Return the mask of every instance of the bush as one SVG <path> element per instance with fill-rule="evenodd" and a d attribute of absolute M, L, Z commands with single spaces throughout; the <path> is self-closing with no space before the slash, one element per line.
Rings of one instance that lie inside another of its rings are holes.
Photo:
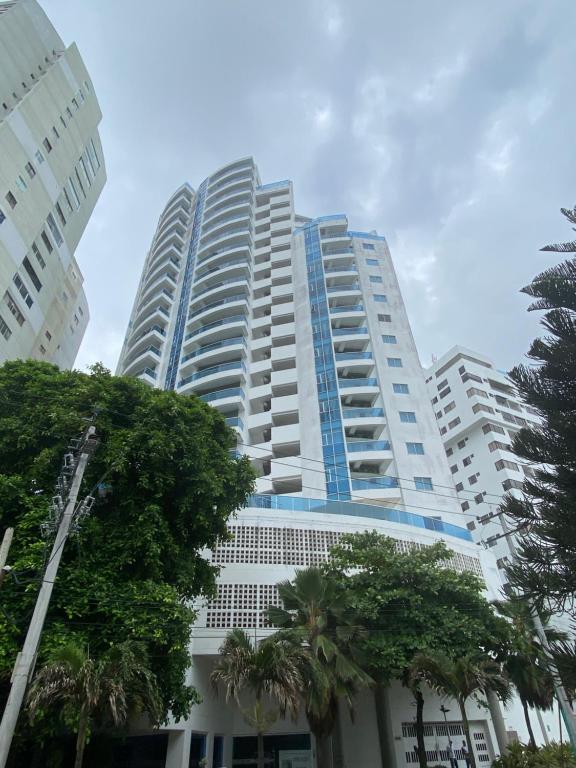
<path fill-rule="evenodd" d="M 517 742 L 508 746 L 504 754 L 493 762 L 493 768 L 576 768 L 576 758 L 568 745 L 551 744 L 550 746 L 542 747 L 534 751 L 527 746 Z"/>

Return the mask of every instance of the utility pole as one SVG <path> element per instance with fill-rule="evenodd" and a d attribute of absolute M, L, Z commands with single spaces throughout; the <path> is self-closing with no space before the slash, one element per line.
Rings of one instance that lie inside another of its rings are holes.
<path fill-rule="evenodd" d="M 10 567 L 6 565 L 9 551 L 13 537 L 14 529 L 8 527 L 5 531 L 2 543 L 0 547 L 0 587 L 5 577 L 10 570 Z"/>
<path fill-rule="evenodd" d="M 544 651 L 548 664 L 548 668 L 552 678 L 556 697 L 565 723 L 572 749 L 576 751 L 576 718 L 558 671 L 546 633 L 537 610 L 532 600 L 527 600 L 536 633 Z M 509 546 L 513 561 L 517 561 L 517 548 L 513 536 L 514 532 L 510 530 L 504 513 L 500 511 L 491 517 L 499 517 L 506 540 Z"/>
<path fill-rule="evenodd" d="M 75 517 L 75 509 L 80 487 L 89 458 L 96 446 L 95 427 L 90 426 L 72 451 L 65 456 L 63 469 L 56 485 L 60 495 L 54 496 L 52 510 L 52 524 L 47 524 L 48 529 L 57 525 L 57 532 L 50 556 L 43 577 L 35 608 L 21 652 L 17 656 L 12 675 L 10 691 L 0 726 L 0 768 L 5 768 L 16 726 L 25 695 L 27 686 L 33 671 L 52 592 L 64 546 Z M 79 512 L 82 517 L 86 512 L 86 501 Z"/>

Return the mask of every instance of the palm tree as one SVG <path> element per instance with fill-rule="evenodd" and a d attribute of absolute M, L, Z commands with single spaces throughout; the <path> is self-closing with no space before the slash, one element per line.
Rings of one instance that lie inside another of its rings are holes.
<path fill-rule="evenodd" d="M 354 642 L 360 632 L 355 623 L 345 595 L 335 582 L 318 568 L 312 567 L 297 572 L 293 581 L 285 581 L 278 585 L 279 596 L 283 607 L 269 607 L 268 616 L 271 623 L 282 628 L 278 636 L 283 637 L 303 650 L 302 662 L 303 696 L 306 715 L 310 729 L 316 740 L 317 768 L 329 768 L 331 761 L 330 739 L 338 723 L 338 710 L 340 698 L 346 702 L 352 715 L 354 697 L 359 688 L 374 684 L 372 678 L 362 669 Z"/>
<path fill-rule="evenodd" d="M 91 724 L 95 719 L 111 722 L 116 726 L 125 724 L 130 713 L 147 712 L 153 722 L 158 722 L 162 715 L 162 705 L 155 677 L 148 667 L 146 649 L 142 643 L 127 641 L 110 648 L 99 660 L 91 657 L 85 649 L 72 642 L 55 650 L 47 662 L 35 675 L 28 696 L 28 703 L 31 719 L 35 719 L 42 708 L 58 708 L 62 714 L 77 718 L 75 768 L 81 768 L 87 739 Z"/>
<path fill-rule="evenodd" d="M 234 697 L 245 719 L 257 731 L 258 768 L 264 768 L 264 734 L 278 718 L 278 712 L 274 710 L 265 710 L 263 699 L 267 695 L 276 702 L 282 715 L 289 714 L 296 718 L 303 682 L 301 676 L 301 650 L 284 639 L 273 637 L 265 639 L 255 647 L 246 632 L 241 629 L 234 629 L 229 633 L 220 650 L 220 657 L 211 674 L 211 682 L 217 692 L 219 684 L 225 687 L 227 701 Z M 248 689 L 254 697 L 254 704 L 251 709 L 241 708 L 240 703 L 240 695 Z"/>
<path fill-rule="evenodd" d="M 492 659 L 486 656 L 470 655 L 463 656 L 455 661 L 440 653 L 420 653 L 415 656 L 412 665 L 412 673 L 415 679 L 422 679 L 436 692 L 456 700 L 460 710 L 468 747 L 469 756 L 472 768 L 476 768 L 476 764 L 466 710 L 466 701 L 475 694 L 492 690 L 505 700 L 509 694 L 509 683 L 502 673 L 499 665 Z"/>
<path fill-rule="evenodd" d="M 537 749 L 529 713 L 529 707 L 545 710 L 552 709 L 554 700 L 554 685 L 553 678 L 548 668 L 546 655 L 536 633 L 530 606 L 526 601 L 516 596 L 511 596 L 508 600 L 495 602 L 495 607 L 498 613 L 510 621 L 514 631 L 511 646 L 507 651 L 504 667 L 520 698 L 529 735 L 531 749 Z M 551 616 L 540 611 L 540 616 L 549 643 L 563 642 L 565 634 L 546 626 Z"/>

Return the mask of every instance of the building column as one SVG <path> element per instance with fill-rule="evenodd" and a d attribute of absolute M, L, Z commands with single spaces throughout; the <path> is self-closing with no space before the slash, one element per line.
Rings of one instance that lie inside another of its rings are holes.
<path fill-rule="evenodd" d="M 191 731 L 187 729 L 185 730 L 172 730 L 169 734 L 167 754 L 165 768 L 189 768 L 190 751 Z"/>

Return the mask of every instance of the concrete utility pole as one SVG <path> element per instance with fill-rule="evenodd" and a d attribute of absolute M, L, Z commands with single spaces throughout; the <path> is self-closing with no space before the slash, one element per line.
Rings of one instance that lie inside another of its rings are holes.
<path fill-rule="evenodd" d="M 560 677 L 546 633 L 537 610 L 532 601 L 528 601 L 531 616 L 533 620 L 536 633 L 543 648 L 548 662 L 548 668 L 552 677 L 556 697 L 565 723 L 572 749 L 576 751 L 576 717 Z M 509 527 L 504 513 L 500 512 L 494 516 L 501 518 L 501 523 L 513 560 L 517 560 L 517 549 L 512 532 Z"/>
<path fill-rule="evenodd" d="M 59 478 L 59 489 L 67 490 L 66 471 L 71 472 L 70 487 L 67 493 L 67 502 L 59 520 L 57 533 L 43 578 L 41 587 L 22 651 L 18 654 L 12 674 L 10 691 L 0 726 L 0 768 L 5 768 L 11 744 L 29 680 L 33 672 L 44 623 L 49 606 L 52 592 L 64 546 L 73 520 L 80 487 L 89 458 L 96 445 L 95 427 L 90 426 L 82 438 L 76 454 L 70 453 L 66 455 L 64 464 L 65 468 L 63 473 Z"/>
<path fill-rule="evenodd" d="M 0 547 L 0 586 L 10 569 L 6 564 L 13 536 L 14 530 L 13 528 L 7 528 L 5 531 L 2 543 Z"/>

